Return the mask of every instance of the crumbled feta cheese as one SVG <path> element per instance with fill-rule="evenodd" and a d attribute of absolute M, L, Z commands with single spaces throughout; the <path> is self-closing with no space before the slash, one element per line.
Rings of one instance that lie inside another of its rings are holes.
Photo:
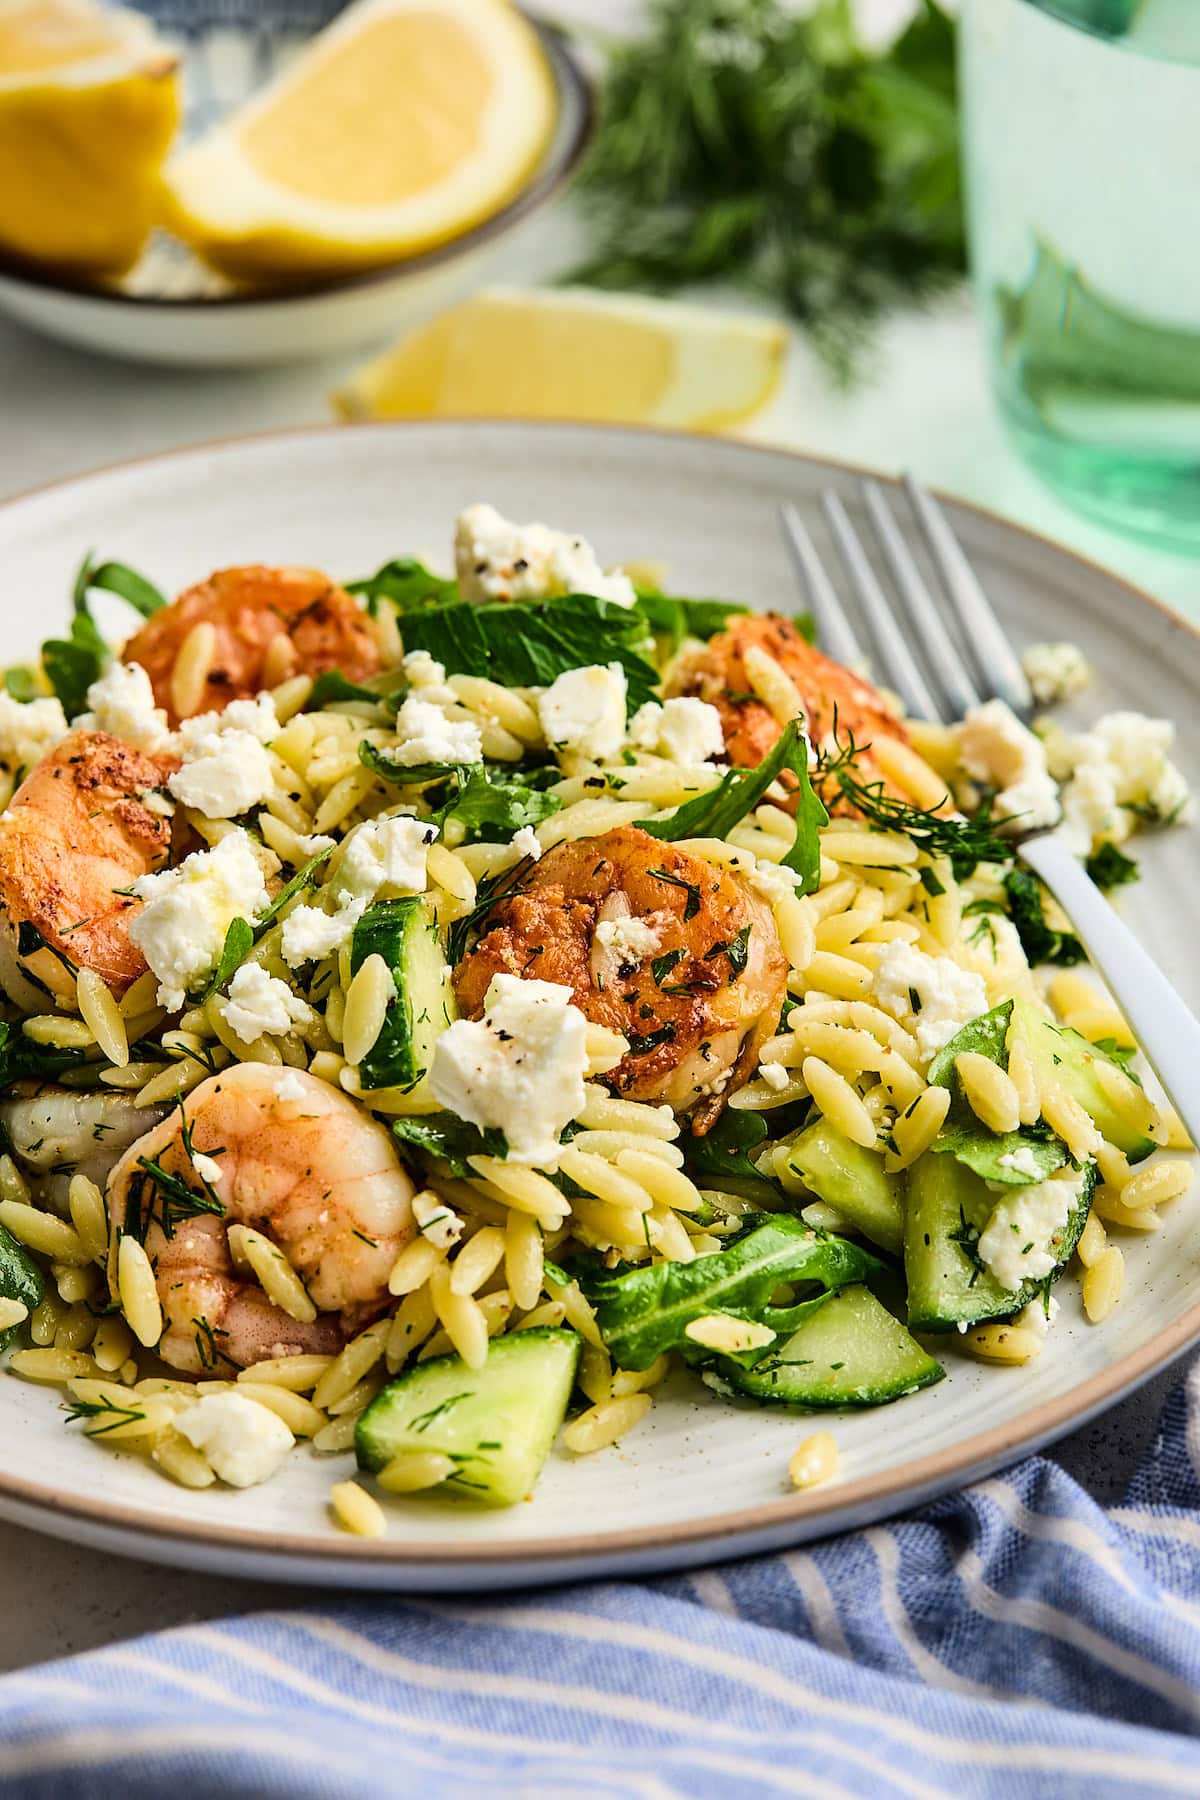
<path fill-rule="evenodd" d="M 787 1087 L 790 1077 L 787 1068 L 780 1063 L 771 1061 L 759 1063 L 758 1075 L 768 1087 L 778 1092 Z"/>
<path fill-rule="evenodd" d="M 278 1098 L 286 1102 L 295 1102 L 302 1101 L 307 1097 L 304 1083 L 296 1072 L 288 1067 L 276 1078 L 275 1091 Z"/>
<path fill-rule="evenodd" d="M 1194 811 L 1187 784 L 1180 770 L 1168 759 L 1176 731 L 1171 722 L 1130 712 L 1118 712 L 1103 716 L 1084 734 L 1076 736 L 1057 731 L 1047 741 L 1055 770 L 1069 778 L 1063 792 L 1063 809 L 1073 847 L 1078 854 L 1087 854 L 1099 839 L 1122 843 L 1134 830 L 1139 817 L 1151 823 L 1187 822 Z"/>
<path fill-rule="evenodd" d="M 285 1035 L 295 1026 L 309 1023 L 312 1009 L 281 979 L 270 975 L 257 963 L 243 963 L 234 974 L 222 1011 L 225 1023 L 247 1045 L 263 1035 Z"/>
<path fill-rule="evenodd" d="M 430 689 L 446 690 L 446 671 L 444 665 L 434 659 L 428 651 L 418 649 L 404 654 L 401 665 L 404 676 L 410 687 L 421 690 Z"/>
<path fill-rule="evenodd" d="M 674 697 L 663 703 L 648 701 L 638 708 L 629 722 L 628 741 L 633 748 L 646 750 L 678 763 L 688 765 L 700 764 L 725 754 L 724 735 L 719 712 L 712 704 L 694 697 Z"/>
<path fill-rule="evenodd" d="M 247 832 L 236 829 L 211 849 L 194 852 L 176 867 L 136 879 L 132 893 L 145 904 L 130 924 L 130 936 L 158 979 L 158 1003 L 171 1012 L 183 1007 L 188 990 L 198 986 L 212 971 L 220 957 L 228 927 L 236 916 L 252 921 L 269 904 L 262 868 Z"/>
<path fill-rule="evenodd" d="M 1056 1267 L 1058 1259 L 1050 1247 L 1050 1239 L 1063 1228 L 1079 1200 L 1083 1171 L 1071 1170 L 1030 1186 L 1008 1188 L 999 1198 L 977 1245 L 978 1255 L 1002 1287 L 1014 1292 L 1028 1279 L 1041 1280 Z"/>
<path fill-rule="evenodd" d="M 658 951 L 662 942 L 659 930 L 641 918 L 626 915 L 600 919 L 595 928 L 595 939 L 602 948 L 611 952 L 623 963 L 629 960 L 640 961 Z"/>
<path fill-rule="evenodd" d="M 1045 1301 L 1040 1295 L 1028 1304 L 1016 1314 L 1014 1323 L 1021 1328 L 1033 1331 L 1036 1335 L 1044 1337 L 1060 1312 L 1060 1306 L 1056 1297 L 1050 1294 Z"/>
<path fill-rule="evenodd" d="M 222 711 L 212 711 L 194 716 L 182 722 L 179 735 L 185 750 L 192 738 L 201 738 L 215 731 L 246 732 L 267 745 L 279 734 L 281 727 L 276 712 L 272 695 L 264 690 L 252 697 L 233 700 Z"/>
<path fill-rule="evenodd" d="M 626 708 L 626 676 L 620 664 L 615 662 L 606 666 L 594 665 L 564 672 L 537 699 L 538 716 L 547 741 L 556 749 L 568 751 L 593 761 L 603 761 L 618 755 L 624 740 Z"/>
<path fill-rule="evenodd" d="M 506 519 L 490 504 L 482 503 L 467 507 L 456 519 L 455 560 L 460 590 L 465 599 L 477 602 L 552 598 L 570 594 L 586 594 L 630 608 L 636 601 L 636 592 L 630 579 L 619 570 L 604 572 L 591 546 L 581 537 L 553 530 L 538 522 L 520 526 Z"/>
<path fill-rule="evenodd" d="M 1057 824 L 1060 814 L 1057 790 L 1048 772 L 1044 746 L 1002 700 L 992 700 L 968 712 L 958 731 L 958 757 L 967 776 L 996 792 L 993 811 L 996 818 L 1011 818 L 1014 832 Z"/>
<path fill-rule="evenodd" d="M 1012 1170 L 1015 1174 L 1022 1175 L 1032 1180 L 1036 1181 L 1041 1171 L 1035 1154 L 1029 1145 L 1021 1145 L 1016 1150 L 1001 1155 L 997 1160 L 998 1166 Z"/>
<path fill-rule="evenodd" d="M 413 694 L 407 697 L 400 706 L 394 725 L 399 743 L 384 749 L 384 756 L 404 768 L 423 764 L 473 764 L 482 760 L 482 741 L 480 728 L 472 719 L 449 719 L 439 705 Z"/>
<path fill-rule="evenodd" d="M 297 846 L 305 857 L 311 857 L 323 851 L 333 849 L 336 840 L 327 834 L 306 834 L 297 834 L 296 839 Z"/>
<path fill-rule="evenodd" d="M 1092 678 L 1092 671 L 1081 650 L 1071 642 L 1040 642 L 1029 647 L 1022 658 L 1022 665 L 1036 701 L 1043 705 L 1050 705 L 1074 697 L 1086 689 Z"/>
<path fill-rule="evenodd" d="M 141 664 L 116 662 L 86 690 L 89 710 L 76 720 L 77 727 L 106 732 L 137 749 L 150 753 L 163 751 L 171 747 L 172 737 L 165 710 L 157 706 L 149 676 Z"/>
<path fill-rule="evenodd" d="M 888 943 L 872 977 L 872 992 L 880 1007 L 900 1022 L 914 1035 L 922 1065 L 926 1067 L 964 1024 L 988 1011 L 987 991 L 980 975 L 962 968 L 949 957 L 932 957 L 903 941 Z"/>
<path fill-rule="evenodd" d="M 773 905 L 793 894 L 801 879 L 800 874 L 782 864 L 774 863 L 764 858 L 759 858 L 749 876 L 750 885 Z"/>
<path fill-rule="evenodd" d="M 581 1110 L 585 1099 L 584 1075 L 588 1065 L 586 1017 L 573 1003 L 572 990 L 564 985 L 497 974 L 486 993 L 484 1017 L 479 1021 L 457 1020 L 437 1039 L 429 1079 L 431 1091 L 440 1104 L 476 1126 L 501 1130 L 513 1161 L 551 1166 L 558 1157 L 560 1132 Z"/>
<path fill-rule="evenodd" d="M 56 698 L 40 698 L 22 704 L 0 688 L 0 757 L 8 764 L 32 765 L 41 759 L 68 733 L 69 727 L 60 701 Z"/>
<path fill-rule="evenodd" d="M 200 1179 L 214 1186 L 221 1178 L 221 1166 L 215 1158 L 196 1151 L 191 1158 L 194 1170 Z"/>
<path fill-rule="evenodd" d="M 331 912 L 317 906 L 303 905 L 295 907 L 283 921 L 281 929 L 281 950 L 285 961 L 292 969 L 310 961 L 319 961 L 343 948 L 349 942 L 356 924 L 366 910 L 368 902 L 365 898 L 353 898 Z"/>
<path fill-rule="evenodd" d="M 534 862 L 538 861 L 544 852 L 533 826 L 522 826 L 514 835 L 511 841 L 511 847 L 516 850 L 521 858 L 528 858 Z"/>
<path fill-rule="evenodd" d="M 441 1197 L 429 1190 L 416 1193 L 412 1202 L 413 1215 L 421 1234 L 439 1249 L 449 1250 L 461 1239 L 464 1229 L 464 1221 Z"/>
<path fill-rule="evenodd" d="M 347 841 L 336 875 L 339 900 L 366 898 L 369 902 L 384 890 L 407 893 L 421 893 L 427 884 L 427 850 L 438 834 L 437 825 L 402 815 L 365 822 L 356 828 Z"/>
<path fill-rule="evenodd" d="M 274 787 L 273 768 L 265 746 L 278 734 L 280 727 L 271 696 L 262 692 L 254 698 L 236 700 L 221 712 L 207 712 L 183 721 L 175 742 L 182 758 L 181 768 L 166 783 L 173 797 L 208 818 L 238 817 L 266 800 Z"/>
<path fill-rule="evenodd" d="M 216 1475 L 229 1486 L 244 1488 L 262 1483 L 276 1473 L 294 1442 L 291 1431 L 276 1414 L 258 1402 L 233 1392 L 206 1395 L 182 1409 L 174 1416 L 173 1425 L 204 1456 Z"/>

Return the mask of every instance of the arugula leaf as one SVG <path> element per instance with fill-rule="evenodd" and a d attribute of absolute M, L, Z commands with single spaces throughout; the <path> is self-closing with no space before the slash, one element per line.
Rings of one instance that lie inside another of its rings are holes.
<path fill-rule="evenodd" d="M 264 910 L 259 914 L 254 922 L 256 939 L 274 920 L 293 897 L 307 887 L 315 884 L 315 871 L 326 862 L 333 853 L 334 846 L 331 845 L 316 852 L 289 880 Z"/>
<path fill-rule="evenodd" d="M 819 886 L 820 860 L 819 829 L 828 822 L 828 813 L 812 787 L 808 770 L 808 739 L 800 723 L 791 720 L 772 750 L 753 771 L 729 770 L 714 788 L 680 805 L 665 821 L 638 820 L 637 827 L 660 840 L 673 841 L 695 837 L 726 838 L 733 827 L 756 807 L 767 790 L 786 768 L 796 777 L 797 814 L 794 842 L 783 862 L 802 876 L 796 892 L 807 894 Z"/>
<path fill-rule="evenodd" d="M 58 1048 L 37 1044 L 23 1034 L 18 1023 L 0 1020 L 0 1093 L 15 1082 L 24 1079 L 50 1079 L 65 1069 L 77 1066 L 88 1059 L 88 1053 L 80 1047 Z"/>
<path fill-rule="evenodd" d="M 88 611 L 88 593 L 98 589 L 114 593 L 131 605 L 142 617 L 149 617 L 167 603 L 158 588 L 128 566 L 115 562 L 94 563 L 89 551 L 80 564 L 72 588 L 73 615 L 68 638 L 50 638 L 42 644 L 42 666 L 69 720 L 85 710 L 87 690 L 99 677 L 110 659 L 109 647 Z"/>
<path fill-rule="evenodd" d="M 15 700 L 22 704 L 30 702 L 38 697 L 38 687 L 35 672 L 27 666 L 14 665 L 4 671 L 4 690 Z"/>
<path fill-rule="evenodd" d="M 228 927 L 221 955 L 201 998 L 206 1001 L 224 988 L 250 953 L 254 945 L 290 900 L 304 888 L 314 883 L 315 871 L 332 855 L 333 845 L 317 852 L 295 873 L 265 909 L 251 922 L 239 916 L 234 918 Z"/>
<path fill-rule="evenodd" d="M 1005 875 L 1003 883 L 1008 899 L 1011 918 L 1030 964 L 1047 963 L 1071 967 L 1087 958 L 1079 938 L 1072 933 L 1053 930 L 1046 922 L 1041 887 L 1037 877 L 1027 869 L 1015 867 Z"/>
<path fill-rule="evenodd" d="M 414 558 L 396 558 L 385 563 L 372 576 L 346 583 L 346 592 L 364 597 L 369 612 L 375 613 L 381 600 L 386 599 L 403 615 L 430 607 L 442 606 L 459 598 L 456 580 L 436 576 Z"/>
<path fill-rule="evenodd" d="M 659 1354 L 683 1345 L 687 1325 L 713 1311 L 757 1320 L 769 1306 L 772 1293 L 783 1282 L 814 1281 L 827 1288 L 838 1288 L 881 1271 L 882 1265 L 871 1254 L 844 1240 L 818 1236 L 800 1221 L 782 1213 L 763 1217 L 731 1246 L 686 1263 L 656 1263 L 596 1283 L 592 1291 L 597 1305 L 597 1325 L 618 1368 L 647 1369 Z"/>
<path fill-rule="evenodd" d="M 935 1153 L 949 1154 L 989 1182 L 1016 1186 L 1044 1180 L 1068 1161 L 1066 1149 L 1047 1127 L 1031 1126 L 1001 1134 L 991 1131 L 977 1118 L 964 1097 L 954 1064 L 957 1057 L 966 1052 L 981 1054 L 1002 1068 L 1007 1067 L 1007 1038 L 1014 1002 L 1007 1001 L 963 1026 L 929 1065 L 929 1084 L 950 1087 L 953 1097 L 947 1119 L 932 1148 Z M 1033 1172 L 1005 1165 L 1004 1158 L 1015 1155 L 1035 1165 Z"/>
<path fill-rule="evenodd" d="M 465 830 L 464 842 L 506 843 L 522 827 L 535 826 L 562 808 L 560 798 L 519 780 L 508 779 L 504 773 L 481 764 L 454 771 L 458 782 L 458 793 L 436 816 L 440 826 L 452 820 Z"/>
<path fill-rule="evenodd" d="M 313 711 L 338 702 L 363 701 L 373 704 L 379 704 L 386 698 L 382 694 L 349 680 L 340 670 L 328 670 L 317 676 L 304 710 Z"/>
<path fill-rule="evenodd" d="M 395 1119 L 391 1128 L 401 1143 L 447 1163 L 453 1176 L 462 1179 L 473 1179 L 476 1173 L 466 1160 L 469 1156 L 486 1155 L 505 1157 L 508 1146 L 503 1133 L 495 1128 L 481 1129 L 449 1112 L 445 1112 Z"/>
<path fill-rule="evenodd" d="M 1098 851 L 1086 860 L 1087 873 L 1095 884 L 1103 891 L 1109 891 L 1117 887 L 1137 881 L 1141 877 L 1137 862 L 1126 855 L 1114 844 L 1105 842 Z"/>
<path fill-rule="evenodd" d="M 1008 1000 L 962 1026 L 932 1060 L 927 1073 L 928 1084 L 936 1086 L 952 1086 L 955 1059 L 961 1054 L 971 1052 L 980 1054 L 1002 1067 L 1007 1067 L 1007 1038 L 1014 1002 Z"/>
<path fill-rule="evenodd" d="M 655 694 L 659 674 L 642 654 L 647 629 L 639 611 L 588 595 L 567 595 L 548 602 L 473 605 L 467 602 L 433 607 L 406 618 L 404 634 L 407 650 L 425 649 L 450 672 L 483 676 L 510 686 L 549 686 L 561 673 L 594 664 L 621 663 L 627 679 L 627 708 L 631 712 Z"/>
<path fill-rule="evenodd" d="M 750 609 L 743 604 L 721 600 L 677 598 L 656 591 L 638 588 L 637 608 L 655 635 L 667 638 L 668 653 L 673 655 L 687 636 L 708 640 L 724 628 L 729 618 L 748 613 Z"/>
<path fill-rule="evenodd" d="M 41 1303 L 45 1292 L 45 1280 L 41 1270 L 23 1245 L 4 1227 L 0 1225 L 0 1298 L 17 1301 L 25 1305 L 30 1313 Z M 7 1349 L 16 1337 L 21 1327 L 15 1326 L 0 1333 L 0 1353 Z"/>
<path fill-rule="evenodd" d="M 427 785 L 435 781 L 447 779 L 461 772 L 458 764 L 425 763 L 405 765 L 398 762 L 368 740 L 363 739 L 358 746 L 358 760 L 380 778 L 403 785 Z"/>
<path fill-rule="evenodd" d="M 686 1139 L 683 1146 L 689 1167 L 697 1173 L 717 1178 L 730 1177 L 766 1181 L 753 1162 L 751 1152 L 761 1146 L 768 1136 L 767 1121 L 761 1114 L 749 1111 L 726 1109 L 706 1135 Z"/>
<path fill-rule="evenodd" d="M 89 590 L 102 590 L 114 593 L 132 607 L 144 618 L 148 618 L 168 604 L 166 598 L 154 584 L 129 566 L 114 561 L 92 564 L 90 554 L 85 558 L 76 577 L 74 592 L 75 610 L 83 610 Z"/>

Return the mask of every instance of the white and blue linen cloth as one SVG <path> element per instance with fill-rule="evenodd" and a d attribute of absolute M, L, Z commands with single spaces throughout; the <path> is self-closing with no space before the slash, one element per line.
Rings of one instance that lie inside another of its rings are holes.
<path fill-rule="evenodd" d="M 748 1800 L 785 1795 L 880 1800 L 1100 1800 L 1200 1794 L 1200 1366 L 1175 1388 L 1154 1441 L 1120 1505 L 1104 1510 L 1050 1459 L 1039 1457 L 900 1519 L 793 1552 L 669 1578 L 472 1599 L 357 1599 L 179 1629 L 0 1680 L 0 1795 L 5 1800 L 215 1800 L 373 1800 L 395 1795 L 441 1800 L 506 1794 L 516 1800 Z"/>

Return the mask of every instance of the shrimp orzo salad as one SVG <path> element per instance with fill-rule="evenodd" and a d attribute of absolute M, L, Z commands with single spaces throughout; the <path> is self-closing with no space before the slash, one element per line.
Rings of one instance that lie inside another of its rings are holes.
<path fill-rule="evenodd" d="M 297 1449 L 356 1462 L 373 1489 L 506 1505 L 527 1497 L 555 1441 L 576 1456 L 613 1444 L 643 1419 L 664 1376 L 731 1401 L 803 1410 L 884 1404 L 936 1383 L 952 1356 L 1021 1365 L 1040 1354 L 1063 1273 L 1081 1279 L 1085 1316 L 1099 1326 L 1120 1295 L 1124 1245 L 1188 1184 L 1182 1128 L 1141 1082 L 1127 1024 L 1089 979 L 1068 923 L 1012 855 L 1013 828 L 1065 817 L 1095 879 L 1110 887 L 1137 876 L 1122 845 L 1135 827 L 1182 820 L 1191 808 L 1164 722 L 1112 713 L 1084 733 L 1025 727 L 993 701 L 952 729 L 904 718 L 891 698 L 814 648 L 803 621 L 714 600 L 678 599 L 599 562 L 583 538 L 508 521 L 482 503 L 458 517 L 453 577 L 404 556 L 346 587 L 309 568 L 222 569 L 171 602 L 121 563 L 84 564 L 69 629 L 0 693 L 0 1337 L 9 1377 L 65 1388 L 67 1419 L 104 1449 L 144 1456 L 178 1484 L 245 1486 L 277 1475 Z M 1041 700 L 1079 692 L 1087 668 L 1070 645 L 1029 653 Z M 793 1425 L 779 1458 L 802 1486 L 836 1471 L 836 1443 L 821 1432 L 796 1449 Z M 341 1478 L 330 1502 L 346 1529 L 377 1533 L 386 1515 L 364 1489 Z M 137 631 L 113 651 L 90 611 L 101 590 L 142 615 Z"/>

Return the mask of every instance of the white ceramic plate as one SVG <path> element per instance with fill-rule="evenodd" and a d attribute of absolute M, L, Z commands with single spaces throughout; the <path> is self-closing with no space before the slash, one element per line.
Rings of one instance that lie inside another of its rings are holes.
<path fill-rule="evenodd" d="M 405 1588 L 501 1587 L 618 1571 L 663 1569 L 795 1542 L 880 1516 L 977 1476 L 1085 1421 L 1200 1337 L 1200 1247 L 1194 1200 L 1181 1201 L 1157 1236 L 1129 1239 L 1126 1298 L 1100 1329 L 1083 1322 L 1075 1281 L 1061 1283 L 1062 1315 L 1040 1360 L 1024 1369 L 986 1368 L 949 1352 L 944 1383 L 884 1409 L 832 1418 L 843 1461 L 838 1483 L 801 1495 L 786 1488 L 787 1456 L 809 1426 L 803 1418 L 722 1404 L 684 1377 L 622 1446 L 577 1462 L 553 1454 L 530 1504 L 491 1514 L 448 1502 L 395 1503 L 390 1537 L 379 1543 L 347 1538 L 329 1524 L 324 1497 L 352 1462 L 296 1451 L 285 1472 L 259 1490 L 184 1492 L 137 1461 L 95 1448 L 64 1428 L 55 1392 L 0 1378 L 0 1513 L 14 1521 L 81 1542 L 191 1567 L 351 1586 Z M 796 610 L 796 597 L 774 518 L 779 502 L 794 500 L 824 543 L 816 493 L 832 481 L 855 507 L 851 472 L 801 457 L 710 440 L 595 428 L 457 423 L 318 429 L 191 450 L 65 482 L 0 507 L 0 560 L 10 604 L 0 619 L 0 661 L 26 656 L 64 614 L 73 568 L 85 548 L 133 563 L 171 592 L 216 566 L 252 561 L 314 563 L 345 579 L 371 570 L 391 554 L 446 545 L 455 510 L 484 496 L 520 519 L 539 517 L 587 533 L 605 559 L 665 559 L 675 589 Z M 1122 705 L 1175 718 L 1185 773 L 1200 777 L 1200 636 L 1111 575 L 988 515 L 955 505 L 950 514 L 1015 638 L 1063 637 L 1081 643 L 1100 674 L 1084 711 Z M 1194 923 L 1200 852 L 1195 834 L 1180 830 L 1143 841 L 1144 878 L 1128 899 L 1130 918 L 1193 1004 L 1200 1002 Z"/>

